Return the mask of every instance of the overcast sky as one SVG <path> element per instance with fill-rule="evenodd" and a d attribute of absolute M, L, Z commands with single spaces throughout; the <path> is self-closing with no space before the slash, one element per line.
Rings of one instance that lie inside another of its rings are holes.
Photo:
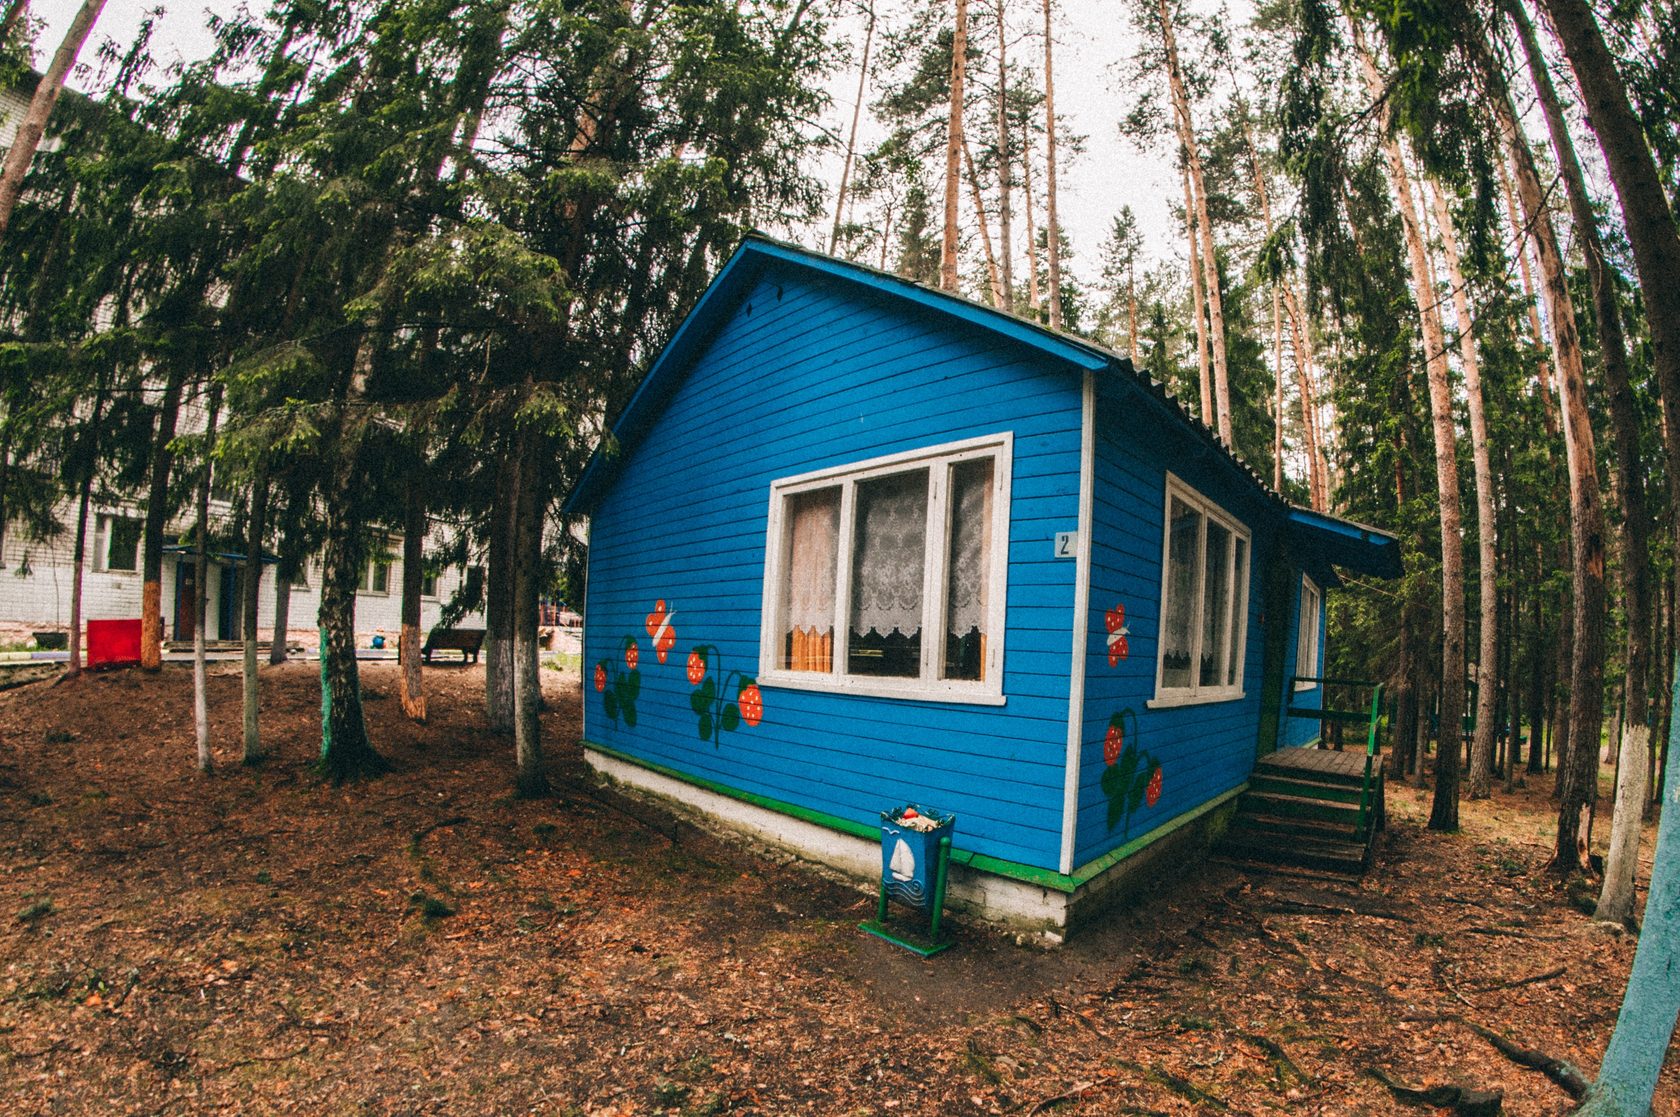
<path fill-rule="evenodd" d="M 1055 56 L 1057 111 L 1074 131 L 1086 137 L 1086 151 L 1062 174 L 1059 213 L 1075 250 L 1074 272 L 1088 283 L 1097 279 L 1097 252 L 1113 217 L 1128 203 L 1137 214 L 1144 233 L 1146 255 L 1159 258 L 1180 256 L 1182 234 L 1170 217 L 1169 204 L 1182 193 L 1168 144 L 1141 154 L 1118 136 L 1117 124 L 1135 90 L 1121 92 L 1135 44 L 1118 0 L 1058 0 Z M 160 66 L 208 54 L 212 42 L 205 28 L 207 12 L 231 13 L 238 4 L 229 0 L 109 0 L 82 59 L 93 60 L 95 43 L 106 37 L 123 46 L 131 42 L 145 13 L 156 6 L 166 7 L 153 39 L 153 54 Z M 34 0 L 30 8 L 48 24 L 38 40 L 43 63 L 57 44 L 80 0 Z M 856 91 L 856 70 L 837 73 L 830 85 L 835 98 L 827 125 L 836 135 L 845 136 Z M 1016 0 L 1010 22 L 1020 32 L 1035 26 L 1039 5 L 1031 0 Z M 1041 39 L 1034 35 L 1015 47 L 1014 58 L 1035 67 L 1042 57 Z M 837 178 L 839 158 L 835 156 L 830 173 Z M 879 0 L 884 14 L 895 0 Z M 1236 10 L 1247 11 L 1247 0 L 1237 0 Z M 861 37 L 861 19 L 851 31 Z M 1147 91 L 1164 98 L 1166 89 Z"/>

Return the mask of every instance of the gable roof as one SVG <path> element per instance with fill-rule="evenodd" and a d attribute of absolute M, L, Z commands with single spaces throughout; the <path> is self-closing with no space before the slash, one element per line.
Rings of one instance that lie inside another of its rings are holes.
<path fill-rule="evenodd" d="M 646 434 L 680 384 L 690 359 L 701 351 L 760 277 L 777 268 L 796 269 L 857 286 L 861 291 L 901 299 L 934 314 L 942 315 L 1010 344 L 1024 346 L 1082 370 L 1124 377 L 1142 389 L 1173 420 L 1184 426 L 1226 460 L 1289 518 L 1291 534 L 1304 539 L 1322 560 L 1388 578 L 1399 574 L 1399 541 L 1385 532 L 1292 505 L 1166 389 L 1165 385 L 1134 366 L 1130 359 L 1089 341 L 879 269 L 822 254 L 757 233 L 749 233 L 728 260 L 654 362 L 644 380 L 611 429 L 619 450 L 607 453 L 608 439 L 595 451 L 564 507 L 568 515 L 591 510 L 616 474 L 619 460 Z"/>

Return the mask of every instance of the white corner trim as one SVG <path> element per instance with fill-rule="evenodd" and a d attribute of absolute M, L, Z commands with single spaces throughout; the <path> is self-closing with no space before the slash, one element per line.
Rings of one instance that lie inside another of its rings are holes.
<path fill-rule="evenodd" d="M 1081 449 L 1077 552 L 1072 624 L 1070 680 L 1063 811 L 1059 871 L 1065 875 L 1073 872 L 1081 774 L 1080 766 L 1083 738 L 1084 701 L 1089 619 L 1095 456 L 1095 374 L 1088 370 L 1083 373 Z"/>

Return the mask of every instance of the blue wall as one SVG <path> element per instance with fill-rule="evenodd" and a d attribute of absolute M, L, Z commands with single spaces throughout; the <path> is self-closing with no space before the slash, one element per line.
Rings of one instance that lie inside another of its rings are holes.
<path fill-rule="evenodd" d="M 1076 563 L 1052 558 L 1053 534 L 1077 527 L 1081 408 L 1079 370 L 942 315 L 798 267 L 773 265 L 764 272 L 698 355 L 657 422 L 630 450 L 592 516 L 585 646 L 585 736 L 592 742 L 736 788 L 861 822 L 876 823 L 880 810 L 911 800 L 958 813 L 958 846 L 1034 866 L 1056 868 L 1060 843 L 1069 686 L 1069 630 Z M 1014 432 L 1004 705 L 988 706 L 825 694 L 763 686 L 763 721 L 723 733 L 717 745 L 700 739 L 685 664 L 691 647 L 716 645 L 724 671 L 757 674 L 769 485 L 776 478 L 1002 431 Z M 591 677 L 603 658 L 624 673 L 622 642 L 628 635 L 639 648 L 636 727 L 609 719 Z M 644 621 L 659 599 L 674 611 L 675 646 L 659 665 Z"/>
<path fill-rule="evenodd" d="M 1075 866 L 1081 865 L 1247 781 L 1255 760 L 1262 688 L 1264 571 L 1279 537 L 1279 508 L 1223 456 L 1167 415 L 1161 404 L 1120 376 L 1099 377 L 1091 588 Z M 1162 580 L 1162 557 L 1167 469 L 1241 523 L 1252 533 L 1242 697 L 1153 710 L 1146 705 L 1154 697 Z M 1113 715 L 1126 710 L 1123 748 L 1161 764 L 1160 799 L 1151 807 L 1147 802 L 1109 826 L 1110 800 L 1101 783 L 1105 769 L 1104 743 Z M 1118 605 L 1124 607 L 1129 653 L 1113 667 L 1109 665 L 1106 615 Z M 1294 612 L 1282 620 L 1290 626 L 1290 666 L 1293 670 Z"/>

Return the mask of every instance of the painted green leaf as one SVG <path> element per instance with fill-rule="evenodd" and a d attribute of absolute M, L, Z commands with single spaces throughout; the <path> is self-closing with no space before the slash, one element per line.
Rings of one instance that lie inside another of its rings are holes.
<path fill-rule="evenodd" d="M 1149 778 L 1149 772 L 1146 768 L 1137 773 L 1130 786 L 1127 798 L 1127 809 L 1128 813 L 1135 811 L 1142 805 Z"/>
<path fill-rule="evenodd" d="M 637 723 L 637 716 L 635 704 L 633 699 L 626 699 L 622 704 L 622 712 L 626 726 L 633 729 Z"/>
<path fill-rule="evenodd" d="M 1118 764 L 1108 770 L 1117 773 L 1115 786 L 1117 795 L 1122 794 L 1131 787 L 1137 772 L 1139 763 L 1139 751 L 1134 747 L 1129 747 L 1123 752 Z"/>
<path fill-rule="evenodd" d="M 717 691 L 715 680 L 709 675 L 702 683 L 697 693 L 701 696 L 705 705 L 710 705 L 716 697 Z"/>
<path fill-rule="evenodd" d="M 1107 817 L 1107 826 L 1111 830 L 1118 824 L 1124 814 L 1124 801 L 1122 796 L 1110 796 L 1108 800 Z"/>
<path fill-rule="evenodd" d="M 708 709 L 699 714 L 698 731 L 701 740 L 712 740 L 713 722 L 711 713 Z"/>
<path fill-rule="evenodd" d="M 738 705 L 730 703 L 725 705 L 722 711 L 720 724 L 723 731 L 735 731 L 740 725 L 740 713 Z"/>
<path fill-rule="evenodd" d="M 626 672 L 621 678 L 620 685 L 623 691 L 623 700 L 627 705 L 634 702 L 640 691 L 640 670 Z"/>
<path fill-rule="evenodd" d="M 704 712 L 709 704 L 709 700 L 702 690 L 695 690 L 690 693 L 690 701 L 691 709 L 698 715 Z"/>
<path fill-rule="evenodd" d="M 616 694 L 616 688 L 610 688 L 603 692 L 603 704 L 608 718 L 616 722 L 619 716 L 619 706 Z"/>

